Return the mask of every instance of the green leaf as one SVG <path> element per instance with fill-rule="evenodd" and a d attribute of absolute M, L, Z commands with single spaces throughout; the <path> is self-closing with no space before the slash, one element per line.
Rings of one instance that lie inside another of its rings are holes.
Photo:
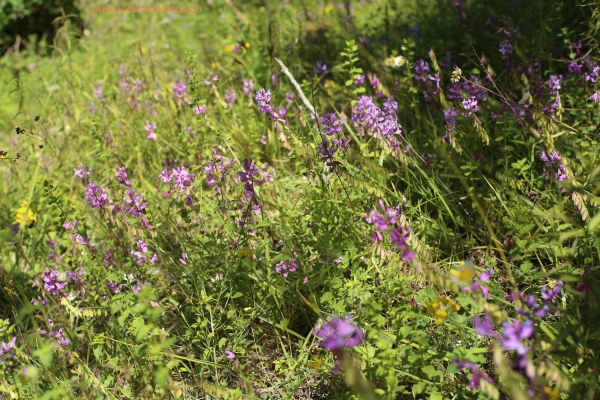
<path fill-rule="evenodd" d="M 243 296 L 244 295 L 240 292 L 236 292 L 231 298 L 233 299 L 238 298 Z"/>
<path fill-rule="evenodd" d="M 423 392 L 426 386 L 426 382 L 421 381 L 414 385 L 413 384 L 412 391 L 413 395 L 415 396 Z"/>
<path fill-rule="evenodd" d="M 421 371 L 426 374 L 429 378 L 432 378 L 441 375 L 441 372 L 435 369 L 436 368 L 431 365 L 428 365 L 428 366 L 421 368 Z"/>

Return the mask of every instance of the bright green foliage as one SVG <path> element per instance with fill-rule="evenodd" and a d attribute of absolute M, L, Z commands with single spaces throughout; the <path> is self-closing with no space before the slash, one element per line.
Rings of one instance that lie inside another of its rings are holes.
<path fill-rule="evenodd" d="M 584 1 L 354 1 L 350 4 L 290 1 L 209 2 L 199 13 L 95 13 L 90 16 L 90 35 L 78 39 L 68 24 L 52 56 L 41 57 L 34 42 L 0 60 L 0 115 L 0 346 L 0 394 L 8 398 L 177 399 L 215 398 L 308 399 L 526 399 L 530 388 L 546 399 L 595 399 L 600 391 L 599 226 L 600 222 L 599 105 L 590 98 L 600 89 L 600 80 L 591 75 L 600 58 L 595 37 L 600 21 L 599 6 Z M 359 345 L 332 354 L 314 335 L 317 321 L 350 315 L 365 336 Z M 533 322 L 532 334 L 519 342 L 529 350 L 519 355 L 508 337 L 515 323 Z M 366 95 L 382 110 L 376 129 L 356 119 L 366 103 Z M 349 147 L 324 156 L 322 137 L 349 139 Z M 294 85 L 272 57 L 281 59 L 318 115 L 313 116 Z M 340 120 L 338 136 L 327 136 L 322 115 L 328 113 Z M 271 89 L 270 111 L 258 111 L 258 89 Z M 476 332 L 475 319 L 486 316 L 494 333 L 486 337 Z M 498 47 L 508 40 L 512 47 L 504 59 Z M 374 224 L 381 202 L 389 214 Z M 476 111 L 467 107 L 472 95 L 479 96 Z M 551 76 L 560 76 L 560 89 L 551 89 Z M 414 67 L 418 60 L 428 63 L 426 73 Z M 397 129 L 386 137 L 382 121 Z M 536 306 L 527 306 L 529 294 L 536 298 Z"/>

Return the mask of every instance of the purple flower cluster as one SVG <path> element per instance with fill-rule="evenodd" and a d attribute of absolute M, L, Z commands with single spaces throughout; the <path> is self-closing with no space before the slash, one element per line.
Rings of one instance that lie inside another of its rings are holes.
<path fill-rule="evenodd" d="M 104 188 L 102 188 L 90 181 L 86 189 L 86 199 L 91 207 L 95 209 L 103 207 L 109 200 L 108 196 Z"/>
<path fill-rule="evenodd" d="M 479 110 L 478 103 L 477 99 L 473 96 L 472 98 L 466 99 L 462 101 L 462 105 L 464 109 L 466 112 L 461 113 L 464 117 L 468 117 L 478 112 Z"/>
<path fill-rule="evenodd" d="M 401 212 L 401 207 L 400 205 L 395 208 L 386 208 L 382 200 L 380 198 L 379 203 L 382 213 L 377 212 L 374 208 L 371 210 L 370 214 L 365 214 L 365 221 L 374 226 L 374 233 L 371 239 L 374 242 L 383 240 L 382 233 L 387 230 L 390 225 L 396 225 L 396 218 Z M 390 241 L 395 244 L 397 250 L 402 250 L 402 258 L 408 261 L 413 259 L 415 255 L 413 252 L 408 249 L 407 242 L 410 235 L 410 229 L 399 226 L 389 230 Z"/>
<path fill-rule="evenodd" d="M 384 138 L 390 141 L 394 140 L 394 135 L 398 135 L 402 133 L 402 128 L 397 122 L 395 113 L 390 112 L 394 109 L 393 103 L 388 100 L 384 104 L 385 112 L 375 105 L 372 98 L 368 96 L 361 96 L 353 107 L 351 120 L 361 131 L 358 132 L 359 134 L 370 133 L 380 140 Z"/>
<path fill-rule="evenodd" d="M 151 140 L 156 140 L 157 138 L 157 136 L 155 132 L 154 131 L 157 127 L 155 123 L 146 123 L 145 125 L 145 129 L 148 134 L 147 133 L 146 139 Z"/>
<path fill-rule="evenodd" d="M 490 315 L 486 313 L 483 318 L 474 317 L 474 328 L 476 332 L 483 337 L 490 336 L 497 338 L 499 338 L 498 333 L 494 329 L 492 320 Z"/>
<path fill-rule="evenodd" d="M 146 214 L 146 209 L 149 203 L 143 199 L 143 193 L 136 194 L 135 190 L 129 188 L 123 198 L 124 205 L 123 210 L 125 213 L 130 214 L 136 219 L 140 219 L 142 215 Z"/>
<path fill-rule="evenodd" d="M 446 133 L 447 135 L 452 132 L 456 128 L 456 124 L 458 117 L 459 113 L 458 112 L 455 108 L 450 108 L 452 109 L 447 109 L 443 111 L 445 124 L 446 124 Z"/>
<path fill-rule="evenodd" d="M 84 273 L 83 269 L 81 269 L 76 272 L 70 271 L 60 277 L 58 271 L 54 269 L 47 269 L 42 273 L 43 287 L 44 290 L 55 296 L 69 297 L 71 293 L 64 290 L 68 285 L 75 286 L 77 290 L 81 290 L 87 283 L 80 278 Z"/>
<path fill-rule="evenodd" d="M 328 136 L 332 136 L 342 131 L 343 127 L 342 121 L 338 119 L 335 113 L 328 113 L 321 116 L 321 122 L 323 126 L 324 133 Z"/>
<path fill-rule="evenodd" d="M 57 344 L 63 347 L 67 346 L 71 341 L 63 335 L 64 331 L 62 327 L 55 331 L 39 329 L 38 327 L 38 332 L 42 335 L 46 335 L 50 338 L 54 339 L 55 344 Z M 54 322 L 50 319 L 48 319 L 48 324 L 49 322 L 50 327 L 54 327 Z"/>
<path fill-rule="evenodd" d="M 552 95 L 556 95 L 561 88 L 561 87 L 560 83 L 562 79 L 562 75 L 551 75 L 547 83 L 548 87 L 549 90 Z"/>
<path fill-rule="evenodd" d="M 240 182 L 244 183 L 244 191 L 246 200 L 249 201 L 254 198 L 254 185 L 261 186 L 266 182 L 266 178 L 261 179 L 257 179 L 257 177 L 262 177 L 257 166 L 251 159 L 244 159 L 242 165 L 242 171 L 239 172 L 239 176 Z"/>
<path fill-rule="evenodd" d="M 314 73 L 322 77 L 326 75 L 328 73 L 328 69 L 326 64 L 325 63 L 321 61 L 317 61 L 316 64 L 316 68 L 314 69 Z"/>
<path fill-rule="evenodd" d="M 248 81 L 244 80 L 243 83 L 243 90 L 242 88 L 243 93 L 251 97 L 253 96 L 253 93 L 252 92 L 254 88 L 253 81 L 253 79 L 249 79 Z"/>
<path fill-rule="evenodd" d="M 416 73 L 415 79 L 420 81 L 425 82 L 427 81 L 426 76 L 428 74 L 429 70 L 429 66 L 427 62 L 421 59 L 416 61 L 413 65 L 414 71 L 415 69 L 415 75 Z"/>
<path fill-rule="evenodd" d="M 232 163 L 226 163 L 222 155 L 219 155 L 216 148 L 212 148 L 211 151 L 213 156 L 213 160 L 209 161 L 207 165 L 204 168 L 206 176 L 206 182 L 209 186 L 213 187 L 219 182 L 223 181 L 227 173 L 228 169 L 232 168 Z M 217 186 L 217 192 L 220 192 Z"/>
<path fill-rule="evenodd" d="M 271 121 L 275 121 L 278 119 L 278 115 L 274 111 L 270 105 L 268 104 L 271 100 L 272 96 L 270 90 L 261 89 L 256 92 L 255 96 L 255 100 L 258 106 L 258 108 L 261 113 L 268 114 Z"/>
<path fill-rule="evenodd" d="M 237 95 L 234 89 L 228 89 L 225 94 L 225 100 L 228 106 L 231 106 L 233 102 L 237 99 Z"/>
<path fill-rule="evenodd" d="M 74 169 L 74 175 L 78 177 L 83 180 L 86 175 L 88 176 L 90 175 L 92 170 L 89 166 L 85 166 L 85 167 L 81 164 L 79 164 L 79 169 Z"/>
<path fill-rule="evenodd" d="M 184 95 L 187 89 L 186 85 L 185 85 L 180 81 L 178 80 L 177 82 L 172 88 L 174 94 L 177 99 L 181 99 Z"/>
<path fill-rule="evenodd" d="M 383 240 L 381 232 L 388 230 L 388 225 L 392 225 L 396 223 L 395 218 L 399 213 L 397 208 L 386 208 L 382 200 L 380 198 L 379 203 L 382 213 L 378 213 L 374 208 L 371 210 L 370 214 L 365 214 L 365 221 L 368 223 L 373 225 L 375 230 L 373 235 L 371 239 L 373 243 L 374 242 Z"/>
<path fill-rule="evenodd" d="M 457 364 L 459 369 L 467 369 L 471 370 L 472 376 L 471 380 L 469 382 L 469 387 L 474 390 L 477 390 L 480 386 L 482 378 L 483 379 L 490 383 L 494 382 L 491 377 L 490 377 L 484 372 L 474 363 L 467 360 L 454 360 Z"/>
<path fill-rule="evenodd" d="M 154 263 L 157 259 L 157 255 L 155 252 L 153 255 L 149 260 L 146 254 L 147 252 L 148 254 L 148 249 L 145 243 L 141 240 L 137 240 L 136 243 L 139 249 L 139 251 L 131 250 L 131 254 L 135 257 L 135 262 L 138 264 L 143 264 L 147 262 L 152 263 Z"/>
<path fill-rule="evenodd" d="M 287 265 L 285 261 L 281 261 L 277 264 L 275 269 L 277 273 L 283 275 L 284 278 L 288 278 L 287 277 L 290 272 L 296 272 L 298 265 L 297 266 L 297 261 L 295 258 L 290 258 L 292 259 L 289 259 Z"/>
<path fill-rule="evenodd" d="M 120 167 L 117 171 L 117 181 L 122 184 L 126 186 L 130 186 L 131 185 L 131 181 L 129 179 L 124 167 Z"/>
<path fill-rule="evenodd" d="M 0 344 L 0 361 L 1 363 L 5 363 L 9 360 L 13 358 L 14 358 L 14 348 L 16 344 L 16 336 L 15 336 L 7 343 L 6 344 L 3 340 Z"/>
<path fill-rule="evenodd" d="M 506 40 L 500 44 L 499 48 L 499 52 L 502 54 L 502 58 L 504 59 L 508 59 L 509 57 L 513 52 L 513 47 L 510 40 L 508 39 Z"/>
<path fill-rule="evenodd" d="M 566 170 L 566 166 L 564 163 L 559 163 L 561 161 L 562 157 L 554 150 L 549 158 L 546 152 L 542 151 L 540 155 L 540 160 L 544 162 L 546 169 L 543 175 L 547 179 L 549 179 L 549 168 L 553 166 L 556 162 L 560 164 L 555 174 L 555 178 L 560 181 L 563 181 L 567 179 Z"/>
<path fill-rule="evenodd" d="M 472 291 L 474 292 L 480 290 L 486 300 L 489 298 L 489 289 L 484 285 L 480 282 L 489 282 L 491 276 L 495 272 L 490 268 L 485 272 L 479 275 L 477 279 L 469 286 L 462 287 L 462 291 Z"/>
<path fill-rule="evenodd" d="M 526 355 L 530 348 L 526 346 L 525 340 L 530 339 L 534 333 L 534 325 L 532 319 L 526 319 L 523 323 L 516 319 L 511 322 L 507 320 L 502 324 L 503 330 L 501 342 L 503 348 L 510 351 L 515 349 L 519 355 L 522 356 Z"/>
<path fill-rule="evenodd" d="M 170 185 L 169 192 L 170 193 L 175 190 L 179 193 L 183 193 L 192 188 L 192 182 L 195 177 L 183 166 L 178 166 L 180 167 L 170 168 L 168 167 L 163 170 L 160 175 L 160 179 L 165 183 Z"/>
<path fill-rule="evenodd" d="M 353 318 L 349 315 L 342 319 L 334 315 L 329 322 L 324 319 L 321 320 L 321 327 L 317 323 L 313 330 L 313 334 L 320 339 L 319 345 L 330 350 L 334 354 L 339 354 L 343 348 L 356 346 L 360 344 L 365 337 L 364 333 L 358 326 L 353 323 Z"/>

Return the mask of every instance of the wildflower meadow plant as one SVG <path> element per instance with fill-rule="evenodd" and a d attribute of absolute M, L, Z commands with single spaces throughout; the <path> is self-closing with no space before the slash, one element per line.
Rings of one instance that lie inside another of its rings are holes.
<path fill-rule="evenodd" d="M 210 4 L 200 12 L 147 13 L 119 18 L 92 9 L 88 28 L 78 33 L 77 9 L 55 19 L 57 34 L 36 36 L 25 30 L 4 45 L 0 81 L 12 84 L 0 102 L 0 288 L 0 398 L 114 398 L 221 398 L 442 399 L 593 399 L 599 397 L 599 290 L 600 180 L 597 149 L 600 142 L 600 61 L 597 37 L 600 15 L 594 2 L 575 0 L 404 2 L 376 0 L 318 4 L 305 10 L 302 2 L 266 0 L 260 3 Z M 33 22 L 37 15 L 24 13 L 20 22 Z"/>

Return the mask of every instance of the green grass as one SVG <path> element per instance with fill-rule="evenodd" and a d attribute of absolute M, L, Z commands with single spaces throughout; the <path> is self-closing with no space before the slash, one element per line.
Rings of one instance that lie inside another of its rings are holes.
<path fill-rule="evenodd" d="M 464 10 L 448 1 L 353 1 L 353 8 L 322 2 L 212 2 L 195 15 L 91 13 L 92 4 L 82 4 L 89 30 L 79 39 L 67 25 L 44 58 L 34 43 L 0 60 L 0 150 L 8 152 L 0 162 L 0 257 L 0 317 L 8 326 L 0 331 L 0 341 L 17 343 L 0 364 L 0 393 L 11 398 L 101 398 L 428 399 L 529 398 L 528 389 L 535 389 L 542 398 L 594 399 L 599 389 L 598 262 L 598 105 L 589 99 L 599 86 L 588 75 L 598 57 L 595 35 L 599 6 L 560 1 L 466 3 Z M 503 349 L 501 340 L 476 334 L 473 318 L 488 314 L 500 336 L 503 321 L 528 320 L 517 310 L 528 306 L 510 296 L 519 292 L 549 306 L 549 315 L 532 317 L 535 332 L 525 340 L 530 374 L 519 373 L 517 352 Z M 399 147 L 352 121 L 357 99 L 369 95 L 380 108 L 388 95 L 398 103 Z M 324 121 L 316 121 L 274 58 L 281 59 L 318 115 L 335 112 L 349 147 L 333 156 L 336 167 L 326 166 L 319 153 Z M 320 319 L 349 315 L 366 335 L 360 344 L 335 354 L 320 345 L 313 328 Z M 244 81 L 252 79 L 256 90 L 271 89 L 273 109 L 288 107 L 286 116 L 273 123 L 244 90 Z M 381 201 L 401 211 L 374 242 L 374 227 L 364 219 Z M 56 269 L 59 283 L 82 268 L 84 284 L 69 284 L 62 290 L 73 296 L 54 294 L 43 278 Z M 183 166 L 192 176 L 180 193 L 159 178 L 163 170 Z M 240 179 L 245 158 L 256 162 L 255 188 L 250 200 Z M 471 389 L 471 370 L 457 368 L 456 359 L 472 362 L 491 379 Z M 488 297 L 480 290 L 460 290 L 492 268 Z M 91 181 L 112 200 L 95 209 L 89 197 Z M 391 240 L 390 231 L 404 228 L 410 261 Z M 447 296 L 460 307 L 439 320 L 435 305 Z M 205 171 L 213 165 L 229 165 L 223 178 L 213 187 Z M 453 274 L 467 258 L 474 264 L 473 276 L 458 282 Z M 475 117 L 462 107 L 469 91 L 480 96 Z M 552 303 L 542 301 L 540 291 L 565 283 Z M 134 216 L 130 200 L 142 192 L 146 213 Z M 419 80 L 413 64 L 422 58 L 430 66 L 424 82 Z M 455 65 L 461 68 L 463 91 L 455 92 L 451 77 Z M 450 133 L 442 111 L 457 109 L 456 127 Z M 548 90 L 550 75 L 562 75 L 558 98 Z M 563 159 L 547 167 L 539 155 L 556 151 Z M 297 260 L 297 269 L 284 277 L 275 266 Z M 589 55 L 581 73 L 568 73 L 570 60 L 580 61 Z M 504 60 L 497 48 L 509 38 L 514 51 Z M 73 175 L 81 163 L 93 170 L 83 180 Z M 317 61 L 326 62 L 328 73 L 322 78 L 313 71 Z M 385 61 L 401 54 L 407 61 L 397 69 Z M 116 171 L 124 166 L 131 186 L 119 183 Z M 172 86 L 180 82 L 188 86 L 182 98 L 177 98 Z M 28 221 L 21 207 L 25 199 L 36 220 Z M 147 139 L 146 124 L 155 124 L 156 140 Z M 438 71 L 441 85 L 439 93 L 432 79 Z M 367 75 L 363 85 L 353 83 L 360 74 Z M 206 113 L 195 114 L 195 105 L 206 107 Z M 73 232 L 63 225 L 79 221 Z M 38 296 L 48 304 L 31 305 Z M 228 104 L 228 90 L 237 98 Z M 38 329 L 58 333 L 52 338 Z M 518 103 L 528 90 L 532 97 Z"/>

